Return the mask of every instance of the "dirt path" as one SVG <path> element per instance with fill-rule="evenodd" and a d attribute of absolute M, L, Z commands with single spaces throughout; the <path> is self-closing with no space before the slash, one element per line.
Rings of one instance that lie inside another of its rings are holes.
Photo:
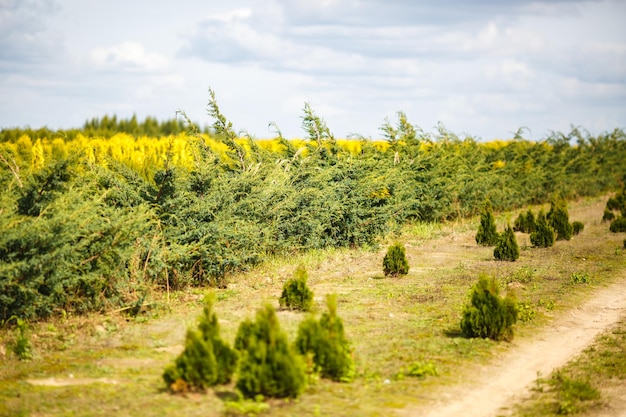
<path fill-rule="evenodd" d="M 513 404 L 528 392 L 538 375 L 547 376 L 556 368 L 561 367 L 580 353 L 593 342 L 594 338 L 626 315 L 626 275 L 621 280 L 607 287 L 597 290 L 590 300 L 578 308 L 560 315 L 539 335 L 531 339 L 514 342 L 515 346 L 493 363 L 480 369 L 472 379 L 450 389 L 442 400 L 418 409 L 407 410 L 406 416 L 454 417 L 459 416 L 475 417 L 503 416 L 507 414 L 505 407 Z"/>

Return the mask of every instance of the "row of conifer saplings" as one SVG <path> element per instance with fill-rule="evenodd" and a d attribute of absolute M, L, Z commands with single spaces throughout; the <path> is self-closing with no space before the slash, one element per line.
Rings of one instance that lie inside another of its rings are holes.
<path fill-rule="evenodd" d="M 199 318 L 197 329 L 188 329 L 183 352 L 164 371 L 163 378 L 170 392 L 204 391 L 210 387 L 230 383 L 236 374 L 235 390 L 244 398 L 255 399 L 270 397 L 277 398 L 295 398 L 302 393 L 310 376 L 317 376 L 339 382 L 350 382 L 355 376 L 353 349 L 345 334 L 342 320 L 337 314 L 337 301 L 335 293 L 326 297 L 327 310 L 318 320 L 313 314 L 304 319 L 299 325 L 295 342 L 290 344 L 286 335 L 281 329 L 275 309 L 269 304 L 257 311 L 255 320 L 247 319 L 240 323 L 233 347 L 221 339 L 217 315 L 214 310 L 216 296 L 210 292 L 205 298 L 203 311 Z M 512 327 L 517 319 L 517 308 L 513 298 L 500 298 L 497 281 L 485 275 L 481 275 L 471 294 L 471 303 L 465 307 L 460 325 L 462 332 L 468 337 L 490 338 L 494 340 L 510 339 L 513 334 Z M 285 282 L 279 302 L 281 308 L 290 310 L 311 311 L 313 304 L 313 293 L 307 285 L 308 275 L 304 266 L 298 266 L 293 277 Z M 388 248 L 383 263 L 384 274 L 388 276 L 406 275 L 409 269 L 404 246 L 397 242 Z"/>
<path fill-rule="evenodd" d="M 351 344 L 345 335 L 342 319 L 337 315 L 337 305 L 336 294 L 327 295 L 327 311 L 318 319 L 312 315 L 304 319 L 299 325 L 295 342 L 290 344 L 286 334 L 281 329 L 276 310 L 269 304 L 258 310 L 254 320 L 247 319 L 240 323 L 233 348 L 220 338 L 217 314 L 214 312 L 215 296 L 210 292 L 205 298 L 203 311 L 199 318 L 198 328 L 187 330 L 184 350 L 164 372 L 163 379 L 172 392 L 203 391 L 210 387 L 229 383 L 237 374 L 236 389 L 244 398 L 256 399 L 268 397 L 279 398 L 297 398 L 304 389 L 308 377 L 313 375 L 339 382 L 348 382 L 354 378 L 355 371 Z M 299 266 L 292 278 L 285 283 L 279 302 L 281 307 L 293 310 L 310 311 L 313 303 L 313 294 L 307 285 L 308 275 L 304 266 Z"/>
<path fill-rule="evenodd" d="M 481 215 L 480 224 L 475 238 L 477 243 L 484 246 L 495 246 L 494 256 L 497 260 L 508 261 L 516 261 L 519 257 L 519 247 L 514 232 L 516 231 L 530 234 L 530 242 L 534 247 L 543 248 L 554 246 L 555 240 L 569 240 L 584 230 L 584 223 L 577 221 L 570 223 L 568 211 L 565 202 L 552 203 L 547 215 L 541 209 L 536 217 L 530 208 L 527 212 L 520 213 L 513 226 L 507 225 L 503 233 L 498 233 L 491 205 L 487 203 Z"/>

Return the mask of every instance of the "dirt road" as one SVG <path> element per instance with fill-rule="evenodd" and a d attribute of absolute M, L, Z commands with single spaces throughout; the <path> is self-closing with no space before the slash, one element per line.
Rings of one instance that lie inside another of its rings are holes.
<path fill-rule="evenodd" d="M 621 280 L 607 287 L 597 290 L 590 300 L 578 308 L 558 316 L 542 333 L 531 339 L 515 342 L 514 347 L 493 363 L 480 369 L 471 382 L 466 382 L 450 389 L 446 398 L 422 408 L 407 410 L 406 416 L 453 417 L 483 417 L 508 415 L 505 406 L 513 404 L 531 388 L 538 375 L 547 376 L 555 369 L 562 366 L 579 354 L 593 342 L 594 338 L 626 315 L 626 275 Z"/>

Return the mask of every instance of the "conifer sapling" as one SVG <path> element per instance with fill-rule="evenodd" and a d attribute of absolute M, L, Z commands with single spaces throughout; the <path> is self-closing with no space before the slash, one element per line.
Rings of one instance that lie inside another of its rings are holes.
<path fill-rule="evenodd" d="M 163 375 L 165 381 L 168 387 L 174 391 L 201 390 L 211 386 L 228 383 L 231 379 L 237 365 L 237 353 L 219 337 L 219 327 L 217 315 L 212 311 L 215 300 L 213 293 L 209 293 L 205 298 L 203 312 L 199 319 L 198 330 L 188 329 L 186 337 L 184 351 L 177 357 L 174 364 L 167 367 Z"/>
<path fill-rule="evenodd" d="M 494 255 L 495 259 L 505 261 L 509 261 L 513 262 L 519 258 L 519 247 L 513 230 L 509 224 L 507 226 L 501 237 L 498 242 L 494 250 Z"/>
<path fill-rule="evenodd" d="M 312 317 L 306 319 L 300 324 L 295 344 L 297 350 L 303 355 L 312 354 L 313 370 L 320 373 L 322 377 L 336 381 L 349 382 L 354 376 L 354 365 L 352 357 L 352 350 L 349 342 L 344 333 L 343 321 L 337 315 L 337 308 L 336 295 L 327 295 L 327 302 L 328 312 L 323 313 L 319 321 Z"/>
<path fill-rule="evenodd" d="M 491 204 L 488 201 L 485 205 L 483 213 L 481 215 L 480 224 L 477 233 L 475 237 L 477 244 L 484 246 L 491 246 L 496 245 L 499 239 L 499 235 L 496 228 L 495 219 L 492 210 Z"/>
<path fill-rule="evenodd" d="M 408 259 L 407 261 L 405 247 L 401 243 L 397 242 L 389 247 L 383 261 L 383 271 L 385 276 L 395 276 L 408 274 L 409 268 Z"/>
<path fill-rule="evenodd" d="M 304 266 L 300 265 L 296 270 L 293 277 L 284 284 L 279 303 L 282 308 L 286 308 L 294 310 L 309 311 L 311 308 L 313 301 L 313 293 L 307 285 L 308 274 Z"/>
<path fill-rule="evenodd" d="M 460 325 L 462 332 L 468 337 L 472 337 L 489 338 L 495 340 L 510 340 L 513 336 L 513 325 L 516 323 L 518 314 L 517 305 L 514 299 L 508 295 L 504 298 L 500 297 L 498 285 L 494 278 L 481 274 L 478 282 L 472 287 L 470 304 L 465 307 Z"/>
<path fill-rule="evenodd" d="M 259 395 L 266 397 L 284 398 L 288 397 L 295 398 L 301 393 L 305 385 L 305 374 L 302 362 L 288 342 L 286 334 L 281 330 L 275 310 L 272 306 L 268 305 L 257 311 L 255 322 L 247 320 L 240 325 L 236 338 L 235 345 L 240 352 L 239 374 L 236 387 L 245 398 L 254 398 Z"/>
<path fill-rule="evenodd" d="M 530 238 L 531 244 L 536 247 L 540 248 L 544 248 L 553 246 L 555 241 L 555 233 L 553 228 L 549 226 L 545 215 L 543 211 L 540 211 L 537 217 L 536 228 L 535 232 L 531 233 Z"/>

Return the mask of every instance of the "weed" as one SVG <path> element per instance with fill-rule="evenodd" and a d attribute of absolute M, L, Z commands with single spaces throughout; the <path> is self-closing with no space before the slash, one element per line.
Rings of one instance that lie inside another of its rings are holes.
<path fill-rule="evenodd" d="M 237 400 L 230 400 L 224 401 L 224 410 L 223 415 L 227 417 L 250 416 L 255 416 L 259 414 L 265 413 L 270 410 L 270 405 L 264 401 L 264 397 L 262 395 L 258 395 L 251 399 L 245 399 L 239 392 Z"/>
<path fill-rule="evenodd" d="M 564 415 L 568 415 L 577 413 L 585 409 L 585 402 L 600 399 L 600 392 L 587 381 L 568 377 L 562 371 L 557 371 L 548 382 L 557 394 L 557 414 Z"/>
<path fill-rule="evenodd" d="M 438 372 L 435 366 L 432 362 L 415 362 L 409 366 L 406 372 L 406 376 L 422 378 L 428 376 L 437 376 Z"/>
<path fill-rule="evenodd" d="M 28 324 L 25 320 L 12 316 L 7 322 L 14 318 L 15 318 L 16 322 L 15 333 L 15 340 L 11 347 L 11 349 L 16 356 L 21 360 L 27 360 L 32 359 L 32 347 L 28 335 L 29 330 L 28 328 Z"/>
<path fill-rule="evenodd" d="M 544 308 L 549 311 L 551 311 L 554 309 L 555 305 L 554 301 L 553 300 L 549 300 L 545 301 L 542 299 L 541 298 L 538 302 L 538 304 L 539 306 Z"/>
<path fill-rule="evenodd" d="M 585 272 L 573 272 L 570 278 L 570 282 L 573 284 L 591 284 L 592 280 L 590 276 Z"/>
<path fill-rule="evenodd" d="M 524 322 L 528 322 L 534 319 L 537 313 L 531 304 L 527 302 L 522 303 L 518 303 L 517 307 L 518 309 L 518 317 L 519 321 Z"/>
<path fill-rule="evenodd" d="M 526 284 L 531 283 L 535 280 L 535 270 L 528 266 L 522 266 L 514 271 L 513 274 L 508 277 L 507 283 L 514 282 L 522 283 Z"/>

